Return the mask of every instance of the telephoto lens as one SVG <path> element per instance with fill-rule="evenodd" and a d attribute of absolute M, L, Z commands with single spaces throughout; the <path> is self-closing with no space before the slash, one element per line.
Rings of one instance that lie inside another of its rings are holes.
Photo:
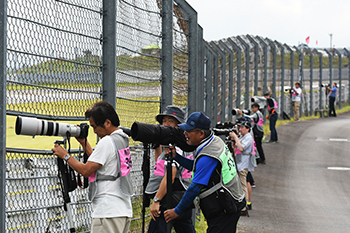
<path fill-rule="evenodd" d="M 85 138 L 88 136 L 88 131 L 89 125 L 85 123 L 81 123 L 79 126 L 71 124 L 66 123 L 62 123 L 52 122 L 44 120 L 40 120 L 36 118 L 17 116 L 16 122 L 15 131 L 17 135 L 23 135 L 34 136 L 38 135 L 53 136 L 65 136 L 69 135 L 74 137 Z"/>

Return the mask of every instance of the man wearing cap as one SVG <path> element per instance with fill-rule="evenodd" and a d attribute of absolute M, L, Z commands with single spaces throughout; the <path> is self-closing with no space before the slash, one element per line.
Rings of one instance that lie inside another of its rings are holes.
<path fill-rule="evenodd" d="M 241 209 L 246 205 L 244 194 L 233 158 L 228 148 L 220 138 L 214 135 L 210 128 L 211 120 L 201 112 L 194 112 L 189 117 L 185 123 L 179 125 L 184 131 L 187 140 L 187 144 L 197 146 L 194 156 L 194 160 L 190 160 L 180 156 L 173 151 L 173 155 L 178 162 L 187 169 L 192 169 L 193 173 L 192 182 L 179 203 L 175 208 L 165 211 L 164 215 L 167 223 L 177 218 L 194 200 L 198 195 L 201 210 L 207 221 L 208 226 L 207 233 L 229 233 L 236 232 L 237 223 L 240 216 Z"/>
<path fill-rule="evenodd" d="M 326 89 L 330 92 L 329 97 L 329 113 L 328 113 L 330 117 L 335 117 L 337 116 L 335 110 L 335 102 L 337 91 L 337 85 L 338 84 L 334 83 L 333 82 L 332 89 L 330 87 L 326 86 Z"/>
<path fill-rule="evenodd" d="M 152 218 L 148 229 L 148 233 L 162 233 L 167 232 L 167 225 L 164 216 L 164 211 L 174 207 L 173 203 L 166 203 L 167 184 L 166 167 L 166 161 L 165 154 L 170 152 L 169 148 L 165 148 L 163 152 L 160 145 L 155 151 L 155 162 L 154 172 L 149 181 L 146 188 L 145 193 L 153 198 L 153 202 L 150 208 L 150 213 Z M 172 165 L 172 183 L 173 198 L 176 204 L 176 205 L 191 182 L 191 171 L 184 168 L 174 161 Z M 165 112 L 156 116 L 156 120 L 162 125 L 167 126 L 178 127 L 178 123 L 184 123 L 185 121 L 184 117 L 185 113 L 180 107 L 170 105 L 166 107 Z M 192 221 L 192 208 L 187 208 L 178 219 L 175 220 L 172 224 L 176 232 L 180 233 L 181 232 L 191 233 L 195 231 Z M 186 156 L 193 159 L 193 153 L 183 152 L 180 148 L 175 147 L 177 153 L 182 156 Z M 175 199 L 179 199 L 176 203 Z"/>
<path fill-rule="evenodd" d="M 275 100 L 271 97 L 271 93 L 268 92 L 264 94 L 265 99 L 266 97 L 268 112 L 269 114 L 267 118 L 269 119 L 269 126 L 271 134 L 269 142 L 272 143 L 274 143 L 278 141 L 278 137 L 276 127 L 276 123 L 278 119 L 278 115 L 277 110 L 278 106 L 276 100 Z"/>
<path fill-rule="evenodd" d="M 301 100 L 302 93 L 301 86 L 300 82 L 296 82 L 295 85 L 295 89 L 293 86 L 290 91 L 292 96 L 292 102 L 293 110 L 295 121 L 299 121 L 299 117 Z"/>

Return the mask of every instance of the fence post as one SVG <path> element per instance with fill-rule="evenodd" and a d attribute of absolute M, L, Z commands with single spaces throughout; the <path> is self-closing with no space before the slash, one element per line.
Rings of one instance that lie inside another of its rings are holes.
<path fill-rule="evenodd" d="M 274 41 L 280 49 L 281 53 L 281 102 L 280 107 L 281 105 L 281 112 L 280 110 L 281 115 L 280 118 L 283 119 L 284 103 L 284 83 L 285 77 L 284 73 L 285 67 L 285 57 L 284 46 L 276 40 Z"/>
<path fill-rule="evenodd" d="M 106 101 L 111 104 L 116 109 L 116 70 L 117 66 L 116 55 L 116 1 L 103 0 L 103 38 L 102 55 L 103 65 L 102 70 L 103 68 L 102 75 L 102 99 Z"/>
<path fill-rule="evenodd" d="M 336 49 L 334 49 L 335 53 L 338 55 L 339 59 L 339 66 L 338 64 L 339 72 L 339 84 L 338 82 L 339 86 L 338 90 L 339 102 L 339 109 L 341 109 L 342 105 L 342 57 L 340 52 Z"/>
<path fill-rule="evenodd" d="M 244 107 L 245 109 L 249 109 L 249 95 L 250 97 L 249 81 L 250 77 L 249 76 L 250 66 L 249 68 L 250 54 L 250 48 L 249 44 L 246 43 L 244 39 L 243 39 L 239 36 L 237 36 L 237 38 L 243 46 L 245 49 L 245 85 L 244 102 Z"/>
<path fill-rule="evenodd" d="M 303 53 L 295 46 L 292 47 L 296 50 L 297 54 L 298 52 L 299 60 L 299 75 L 298 80 L 301 84 L 301 85 L 303 89 L 303 74 L 304 58 Z M 305 98 L 301 98 L 300 115 L 301 116 L 303 112 L 303 101 L 304 103 L 303 99 Z"/>
<path fill-rule="evenodd" d="M 1 31 L 0 40 L 0 69 L 1 73 L 0 78 L 0 94 L 1 92 L 0 101 L 0 133 L 1 137 L 0 142 L 0 178 L 0 204 L 1 202 L 0 211 L 0 232 L 6 232 L 6 216 L 5 212 L 6 192 L 6 134 L 6 90 L 7 92 L 6 84 L 7 78 L 6 73 L 7 45 L 7 2 L 8 1 L 4 0 L 0 2 L 0 33 Z"/>
<path fill-rule="evenodd" d="M 205 81 L 206 85 L 205 104 L 205 112 L 208 117 L 213 121 L 214 117 L 213 104 L 213 90 L 212 92 L 213 86 L 213 57 L 211 49 L 207 43 L 205 42 L 204 41 L 204 46 L 206 50 L 206 60 L 205 75 L 206 79 Z"/>
<path fill-rule="evenodd" d="M 226 99 L 226 55 L 215 42 L 211 41 L 210 44 L 213 48 L 213 49 L 217 51 L 217 52 L 220 56 L 221 64 L 221 86 L 221 90 L 220 94 L 219 94 L 221 98 L 220 105 L 220 122 L 223 123 L 225 122 L 225 117 Z"/>
<path fill-rule="evenodd" d="M 236 103 L 236 107 L 238 107 L 240 106 L 241 90 L 241 49 L 231 38 L 227 38 L 227 40 L 236 51 L 237 57 L 237 86 Z"/>
<path fill-rule="evenodd" d="M 220 39 L 219 43 L 229 55 L 229 60 L 228 58 L 229 64 L 229 81 L 228 86 L 229 84 L 228 103 L 228 121 L 232 121 L 232 117 L 233 101 L 233 87 L 234 83 L 233 76 L 233 58 L 234 60 L 233 52 L 226 44 L 226 43 L 221 40 Z"/>
<path fill-rule="evenodd" d="M 329 62 L 329 82 L 331 85 L 333 81 L 332 70 L 332 66 L 333 60 L 332 62 L 333 55 L 326 49 L 323 50 L 327 53 Z"/>
<path fill-rule="evenodd" d="M 215 126 L 218 120 L 217 118 L 218 110 L 218 65 L 219 67 L 218 60 L 218 55 L 208 43 L 208 47 L 211 52 L 213 56 L 213 78 L 214 76 L 213 85 L 213 112 L 212 125 Z"/>
<path fill-rule="evenodd" d="M 173 2 L 165 0 L 162 3 L 162 60 L 162 65 L 161 69 L 162 73 L 161 84 L 161 101 L 160 112 L 165 111 L 167 105 L 173 104 Z"/>
<path fill-rule="evenodd" d="M 286 44 L 284 44 L 284 45 L 290 53 L 290 62 L 291 60 L 290 65 L 290 86 L 292 87 L 294 83 L 294 51 Z M 293 107 L 294 106 L 290 105 L 290 109 L 289 111 L 291 116 L 293 113 Z"/>
<path fill-rule="evenodd" d="M 319 73 L 320 71 L 319 78 L 319 110 L 323 109 L 322 108 L 322 85 L 321 87 L 322 83 L 322 70 L 323 66 L 322 65 L 323 57 L 322 53 L 321 53 L 316 49 L 314 49 L 314 51 L 319 57 Z"/>
<path fill-rule="evenodd" d="M 198 24 L 198 56 L 197 63 L 198 70 L 196 92 L 198 93 L 196 98 L 197 102 L 196 107 L 196 111 L 204 111 L 204 100 L 203 102 L 204 96 L 204 46 L 203 35 L 203 31 L 202 27 Z"/>
<path fill-rule="evenodd" d="M 255 40 L 255 39 L 248 34 L 247 33 L 247 37 L 249 40 L 254 46 L 254 96 L 257 96 L 258 94 L 258 72 L 259 58 L 258 60 L 259 50 L 258 44 Z"/>
<path fill-rule="evenodd" d="M 260 43 L 263 48 L 264 62 L 263 60 L 264 65 L 263 70 L 264 70 L 263 75 L 263 93 L 266 93 L 267 91 L 267 71 L 268 55 L 268 46 L 263 39 L 258 36 L 256 38 L 258 39 Z"/>
<path fill-rule="evenodd" d="M 309 55 L 310 59 L 310 78 L 309 82 L 310 92 L 310 100 L 309 113 L 308 111 L 310 117 L 311 116 L 313 115 L 313 86 L 312 88 L 313 84 L 313 55 L 311 51 L 309 50 L 311 49 L 305 49 L 306 53 Z"/>
<path fill-rule="evenodd" d="M 344 48 L 345 52 L 346 51 L 348 59 L 349 59 L 349 65 L 348 63 L 349 70 L 348 85 L 348 105 L 350 105 L 350 54 L 348 50 L 349 49 Z"/>
<path fill-rule="evenodd" d="M 196 111 L 196 84 L 198 68 L 197 64 L 198 50 L 198 35 L 197 31 L 198 29 L 197 16 L 197 12 L 184 0 L 175 0 L 175 1 L 188 17 L 189 21 L 189 27 L 188 31 L 189 35 L 188 46 L 188 99 L 188 115 Z"/>
<path fill-rule="evenodd" d="M 272 88 L 272 95 L 273 95 L 275 99 L 276 97 L 276 71 L 277 55 L 277 51 L 275 43 L 268 38 L 265 39 L 268 41 L 268 42 L 273 51 L 272 53 L 273 57 L 273 67 L 272 65 L 273 69 L 272 82 L 273 87 Z"/>

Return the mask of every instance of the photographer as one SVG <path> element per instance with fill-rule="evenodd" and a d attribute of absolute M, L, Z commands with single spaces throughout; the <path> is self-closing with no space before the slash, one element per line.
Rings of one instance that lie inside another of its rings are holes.
<path fill-rule="evenodd" d="M 155 151 L 156 162 L 153 175 L 151 176 L 146 188 L 145 193 L 153 197 L 153 202 L 150 209 L 150 213 L 152 218 L 149 225 L 148 233 L 162 233 L 167 232 L 167 225 L 164 216 L 164 210 L 172 208 L 178 204 L 179 200 L 182 198 L 183 194 L 190 184 L 191 182 L 191 169 L 190 171 L 181 167 L 175 160 L 172 165 L 172 186 L 174 203 L 166 203 L 167 184 L 166 169 L 166 159 L 165 154 L 170 152 L 169 147 L 162 151 L 160 145 Z M 161 125 L 168 126 L 178 127 L 178 123 L 185 123 L 184 117 L 185 113 L 180 107 L 169 105 L 163 114 L 157 114 L 156 119 Z M 195 232 L 192 222 L 192 209 L 188 207 L 178 219 L 174 220 L 172 224 L 176 232 L 189 232 L 187 233 Z M 184 152 L 179 148 L 175 146 L 176 153 L 193 158 L 193 154 Z"/>
<path fill-rule="evenodd" d="M 300 109 L 299 111 L 301 102 L 302 91 L 300 82 L 296 82 L 295 84 L 295 88 L 293 87 L 292 86 L 290 90 L 292 97 L 292 102 L 293 110 L 295 121 L 299 121 Z"/>
<path fill-rule="evenodd" d="M 269 121 L 269 125 L 271 134 L 270 138 L 269 143 L 275 143 L 278 141 L 278 137 L 276 127 L 276 123 L 278 119 L 278 115 L 277 110 L 278 106 L 276 100 L 275 100 L 271 97 L 271 93 L 268 92 L 264 94 L 265 99 L 266 97 L 268 111 L 269 115 L 266 117 Z"/>
<path fill-rule="evenodd" d="M 239 138 L 236 133 L 232 132 L 230 134 L 231 139 L 234 140 L 235 148 L 236 146 L 235 152 L 235 156 L 237 164 L 237 171 L 238 169 L 240 179 L 246 198 L 250 197 L 249 196 L 247 184 L 247 176 L 248 172 L 254 171 L 254 162 L 255 158 L 253 155 L 253 145 L 254 141 L 250 133 L 251 123 L 243 117 L 238 119 L 238 124 L 237 122 L 239 132 L 241 136 Z M 249 215 L 245 206 L 242 210 L 241 215 Z"/>
<path fill-rule="evenodd" d="M 192 182 L 182 198 L 179 204 L 173 209 L 168 210 L 164 213 L 166 221 L 169 222 L 177 218 L 193 201 L 198 195 L 200 202 L 200 207 L 207 221 L 208 226 L 207 233 L 229 233 L 236 232 L 237 223 L 240 216 L 241 209 L 245 207 L 246 203 L 243 190 L 236 170 L 235 163 L 228 148 L 223 141 L 210 130 L 211 120 L 201 112 L 194 112 L 189 117 L 185 123 L 178 126 L 183 129 L 189 145 L 193 145 L 197 146 L 194 160 L 190 160 L 173 153 L 175 160 L 188 169 L 193 169 L 193 177 Z"/>
<path fill-rule="evenodd" d="M 243 114 L 243 112 L 239 110 L 237 112 L 241 115 L 246 116 L 244 117 L 249 117 L 254 123 L 252 130 L 253 130 L 254 140 L 256 144 L 257 149 L 260 157 L 257 161 L 258 165 L 260 163 L 265 164 L 265 157 L 264 152 L 262 146 L 262 141 L 264 134 L 263 121 L 264 121 L 262 113 L 259 110 L 260 107 L 259 104 L 255 103 L 254 102 L 251 106 L 253 113 L 254 114 L 250 115 Z"/>
<path fill-rule="evenodd" d="M 88 160 L 85 164 L 80 162 L 68 154 L 68 152 L 62 147 L 56 144 L 52 150 L 56 156 L 64 160 L 76 171 L 85 177 L 89 177 L 89 198 L 92 202 L 93 214 L 92 212 L 91 233 L 97 233 L 102 232 L 127 233 L 131 222 L 132 212 L 132 208 L 130 196 L 125 195 L 132 193 L 132 185 L 129 180 L 129 174 L 131 167 L 129 143 L 129 137 L 118 127 L 120 123 L 119 118 L 113 107 L 105 101 L 101 101 L 96 103 L 89 109 L 85 113 L 85 117 L 89 119 L 90 124 L 93 128 L 96 135 L 101 138 L 94 150 L 86 139 L 75 138 L 82 146 L 84 150 L 89 156 Z"/>
<path fill-rule="evenodd" d="M 330 92 L 329 97 L 329 116 L 331 117 L 335 117 L 337 116 L 335 110 L 335 102 L 337 91 L 337 84 L 335 83 L 334 82 L 331 89 L 329 86 L 326 86 L 326 89 Z"/>

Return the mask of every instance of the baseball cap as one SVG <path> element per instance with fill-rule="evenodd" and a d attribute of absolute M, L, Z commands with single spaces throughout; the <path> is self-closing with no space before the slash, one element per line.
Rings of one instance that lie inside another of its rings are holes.
<path fill-rule="evenodd" d="M 161 114 L 159 114 L 156 116 L 156 120 L 161 124 L 163 123 L 163 120 L 164 116 L 171 116 L 175 118 L 179 123 L 183 123 L 185 122 L 184 115 L 185 117 L 185 112 L 179 107 L 171 105 L 169 105 L 165 108 L 167 109 Z"/>
<path fill-rule="evenodd" d="M 187 123 L 180 124 L 179 127 L 186 131 L 191 130 L 196 128 L 199 129 L 206 130 L 210 129 L 211 120 L 203 113 L 201 112 L 193 112 L 188 118 L 186 122 Z"/>
<path fill-rule="evenodd" d="M 270 92 L 266 92 L 262 95 L 265 96 L 271 95 L 270 94 Z"/>
<path fill-rule="evenodd" d="M 244 117 L 242 117 L 238 119 L 237 120 L 236 122 L 238 126 L 245 126 L 247 128 L 251 128 L 251 124 L 249 120 L 248 120 Z"/>

